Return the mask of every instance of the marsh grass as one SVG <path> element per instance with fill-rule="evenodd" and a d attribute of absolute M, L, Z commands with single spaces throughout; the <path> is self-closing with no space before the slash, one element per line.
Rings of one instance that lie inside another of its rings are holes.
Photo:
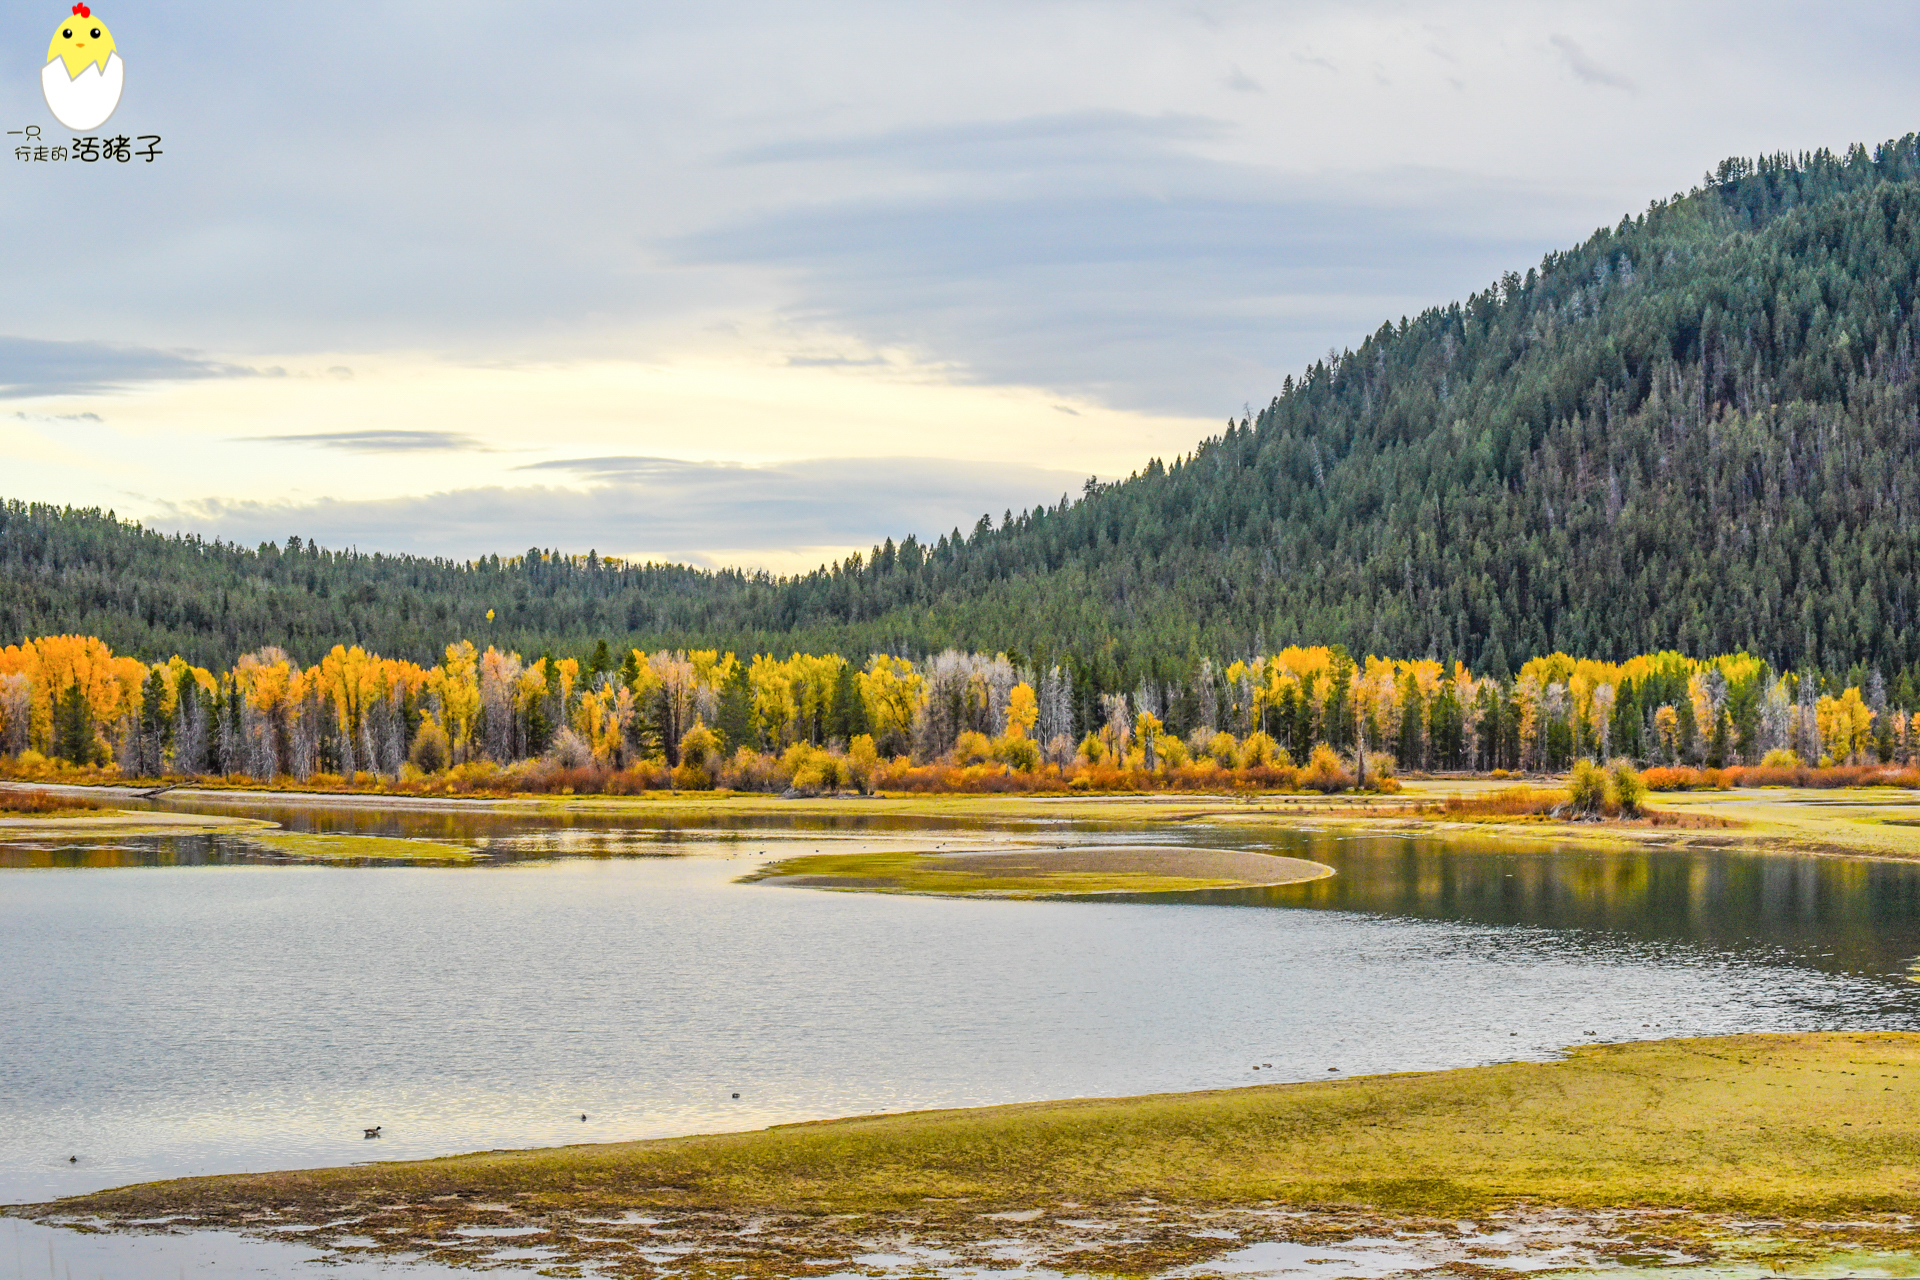
<path fill-rule="evenodd" d="M 1478 796 L 1449 796 L 1438 803 L 1427 803 L 1419 806 L 1416 812 L 1454 819 L 1535 817 L 1549 817 L 1565 811 L 1571 804 L 1571 795 L 1565 790 L 1516 785 Z"/>
<path fill-rule="evenodd" d="M 1413 812 L 1419 816 L 1466 822 L 1512 822 L 1605 821 L 1609 826 L 1627 828 L 1661 828 L 1681 830 L 1730 830 L 1743 824 L 1729 818 L 1695 811 L 1681 812 L 1641 809 L 1632 814 L 1615 813 L 1577 814 L 1571 794 L 1565 790 L 1518 785 L 1475 796 L 1450 795 L 1441 800 L 1420 803 Z"/>
<path fill-rule="evenodd" d="M 1723 1037 L 1580 1047 L 1567 1060 L 1126 1099 L 1094 1099 L 850 1119 L 704 1137 L 463 1156 L 434 1160 L 148 1184 L 60 1202 L 58 1212 L 133 1217 L 189 1212 L 240 1217 L 271 1205 L 283 1212 L 325 1213 L 365 1204 L 425 1205 L 436 1195 L 511 1199 L 531 1209 L 586 1211 L 652 1208 L 817 1213 L 894 1212 L 938 1203 L 976 1213 L 1060 1204 L 1113 1205 L 1148 1197 L 1180 1204 L 1334 1206 L 1409 1214 L 1473 1214 L 1520 1203 L 1571 1208 L 1678 1208 L 1794 1218 L 1908 1210 L 1920 1178 L 1920 1036 L 1897 1032 Z"/>
<path fill-rule="evenodd" d="M 8 789 L 0 791 L 0 817 L 51 817 L 100 812 L 104 806 L 86 797 L 39 791 L 19 791 Z"/>
<path fill-rule="evenodd" d="M 1288 883 L 1332 873 L 1327 867 L 1297 859 L 1226 851 L 1171 848 L 1116 850 L 1087 846 L 958 856 L 902 852 L 816 854 L 783 860 L 741 878 L 746 881 L 781 879 L 804 887 L 955 896 L 1031 897 L 1099 893 L 1162 893 Z"/>
<path fill-rule="evenodd" d="M 1651 791 L 1710 791 L 1737 788 L 1785 788 L 1823 790 L 1868 788 L 1920 789 L 1920 767 L 1894 763 L 1812 767 L 1801 764 L 1783 765 L 1731 766 L 1726 768 L 1658 767 L 1647 770 L 1643 775 Z"/>
<path fill-rule="evenodd" d="M 248 839 L 284 856 L 319 862 L 345 862 L 369 860 L 450 863 L 469 863 L 475 860 L 476 851 L 471 848 L 419 840 L 384 837 L 282 832 L 249 834 Z"/>

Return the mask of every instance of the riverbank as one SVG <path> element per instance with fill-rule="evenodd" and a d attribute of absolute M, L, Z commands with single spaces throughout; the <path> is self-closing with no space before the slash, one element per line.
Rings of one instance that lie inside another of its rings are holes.
<path fill-rule="evenodd" d="M 504 798 L 459 798 L 192 787 L 171 788 L 153 802 L 135 787 L 32 787 L 128 808 L 87 816 L 0 818 L 0 839 L 92 835 L 175 834 L 263 825 L 245 816 L 250 808 L 289 807 L 326 811 L 571 815 L 650 828 L 756 827 L 933 829 L 975 827 L 1135 831 L 1205 825 L 1244 833 L 1251 843 L 1273 828 L 1433 836 L 1453 843 L 1511 849 L 1556 846 L 1733 849 L 1747 852 L 1920 860 L 1920 793 L 1888 788 L 1838 789 L 1765 788 L 1660 793 L 1639 820 L 1571 821 L 1540 817 L 1453 818 L 1441 811 L 1448 797 L 1488 796 L 1514 784 L 1487 778 L 1409 779 L 1394 796 L 1107 794 L 1078 796 L 849 794 L 803 798 L 739 792 L 659 792 L 629 797 L 539 795 Z"/>
<path fill-rule="evenodd" d="M 743 1133 L 147 1184 L 17 1211 L 37 1219 L 238 1229 L 342 1249 L 472 1261 L 506 1237 L 563 1267 L 652 1276 L 668 1254 L 682 1275 L 803 1276 L 847 1266 L 863 1251 L 939 1250 L 955 1262 L 984 1261 L 1013 1238 L 1036 1260 L 1074 1272 L 1149 1274 L 1277 1240 L 1322 1244 L 1385 1232 L 1469 1240 L 1505 1221 L 1558 1226 L 1535 1232 L 1543 1247 L 1709 1260 L 1763 1236 L 1768 1251 L 1912 1250 L 1914 1227 L 1903 1218 L 1920 1174 L 1920 1035 L 1835 1033 L 1643 1042 L 1575 1048 L 1565 1060 L 1196 1093 L 864 1117 Z"/>

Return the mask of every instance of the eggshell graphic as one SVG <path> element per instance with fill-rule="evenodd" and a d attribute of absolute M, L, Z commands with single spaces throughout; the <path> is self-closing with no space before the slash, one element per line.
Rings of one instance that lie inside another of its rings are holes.
<path fill-rule="evenodd" d="M 81 132 L 93 131 L 111 117 L 120 100 L 124 86 L 125 68 L 110 31 L 85 2 L 73 4 L 71 16 L 63 20 L 53 35 L 42 75 L 43 94 L 53 115 L 66 127 Z"/>
<path fill-rule="evenodd" d="M 42 79 L 45 99 L 54 116 L 67 128 L 81 132 L 93 131 L 110 118 L 117 107 L 124 87 L 124 62 L 116 52 L 111 55 L 104 74 L 97 64 L 89 63 L 78 76 L 69 79 L 63 62 L 57 59 L 43 68 Z"/>

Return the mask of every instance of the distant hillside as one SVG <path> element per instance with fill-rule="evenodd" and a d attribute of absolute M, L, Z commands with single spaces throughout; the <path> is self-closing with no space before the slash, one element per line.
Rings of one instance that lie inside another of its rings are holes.
<path fill-rule="evenodd" d="M 1267 408 L 1182 457 L 1054 508 L 1033 510 L 922 546 L 911 540 L 793 580 L 534 556 L 469 565 L 166 538 L 90 513 L 11 504 L 0 515 L 0 638 L 78 629 L 128 651 L 222 663 L 259 644 L 279 643 L 304 660 L 339 640 L 422 661 L 460 635 L 528 651 L 578 651 L 596 640 L 757 650 L 926 653 L 949 645 L 1074 661 L 1102 688 L 1183 672 L 1202 656 L 1227 657 L 1297 641 L 1467 661 L 1488 672 L 1554 648 L 1604 658 L 1671 647 L 1704 654 L 1747 648 L 1780 666 L 1901 670 L 1920 660 L 1915 598 L 1920 505 L 1920 397 L 1914 359 L 1920 262 L 1920 140 L 1912 135 L 1876 149 L 1723 163 L 1692 196 L 1662 203 L 1470 298 L 1382 328 L 1352 350 L 1289 379 Z"/>

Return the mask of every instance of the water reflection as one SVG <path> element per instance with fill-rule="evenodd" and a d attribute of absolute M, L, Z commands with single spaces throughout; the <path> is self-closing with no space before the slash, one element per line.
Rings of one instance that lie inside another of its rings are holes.
<path fill-rule="evenodd" d="M 1521 850 L 1487 841 L 1469 845 L 1426 837 L 1359 836 L 1327 831 L 1251 830 L 1240 824 L 1155 827 L 1042 819 L 961 821 L 949 816 L 823 812 L 798 806 L 791 815 L 714 815 L 699 822 L 642 820 L 631 812 L 540 806 L 506 809 L 439 803 L 348 809 L 237 794 L 155 802 L 174 811 L 236 813 L 268 819 L 292 831 L 427 839 L 475 846 L 492 865 L 557 858 L 659 857 L 719 846 L 747 853 L 776 840 L 791 853 L 796 838 L 834 847 L 893 836 L 892 847 L 947 848 L 1006 840 L 1071 843 L 1097 833 L 1105 844 L 1129 840 L 1259 848 L 1327 863 L 1339 872 L 1334 878 L 1276 889 L 1170 895 L 1165 899 L 1205 904 L 1356 911 L 1387 916 L 1610 933 L 1771 959 L 1827 971 L 1905 978 L 1920 949 L 1920 865 L 1883 861 L 1742 853 L 1722 850 L 1561 849 Z M 239 834 L 0 843 L 0 868 L 182 867 L 287 862 L 286 857 Z"/>
<path fill-rule="evenodd" d="M 565 858 L 482 868 L 191 867 L 0 873 L 0 937 L 8 938 L 8 981 L 0 986 L 1 1203 L 159 1177 L 722 1130 L 871 1111 L 1204 1088 L 1550 1056 L 1581 1039 L 1911 1024 L 1920 986 L 1607 933 L 1407 918 L 1342 910 L 1229 910 L 1194 904 L 970 901 L 828 893 L 735 882 L 758 849 L 694 844 L 683 858 Z M 824 837 L 770 844 L 770 854 L 802 853 Z"/>
<path fill-rule="evenodd" d="M 1402 917 L 1605 932 L 1726 952 L 1763 955 L 1828 971 L 1904 977 L 1920 948 L 1920 865 L 1870 860 L 1757 854 L 1722 850 L 1560 849 L 1533 851 L 1453 847 L 1429 838 L 1351 837 L 1293 832 L 1262 842 L 1262 848 L 1332 864 L 1339 875 L 1309 884 L 1195 897 L 1216 904 L 1349 910 Z"/>

